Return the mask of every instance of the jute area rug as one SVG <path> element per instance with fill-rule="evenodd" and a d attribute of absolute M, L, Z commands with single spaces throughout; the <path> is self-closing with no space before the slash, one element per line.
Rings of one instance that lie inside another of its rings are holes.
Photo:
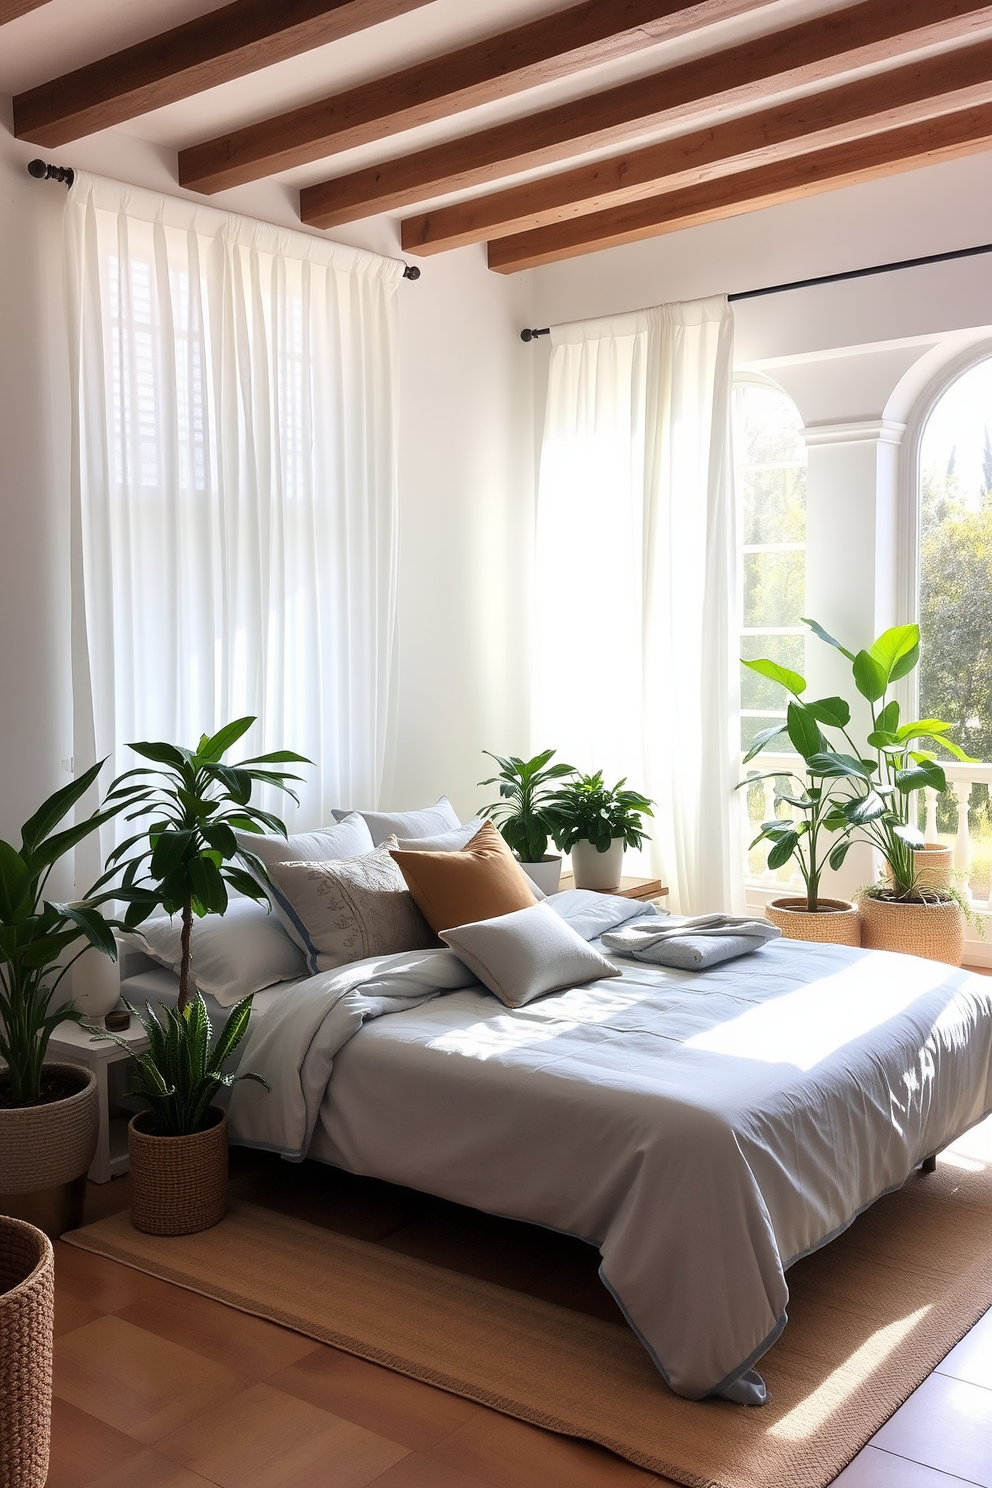
<path fill-rule="evenodd" d="M 624 1326 L 571 1310 L 244 1202 L 235 1202 L 221 1225 L 195 1236 L 164 1240 L 135 1232 L 125 1211 L 63 1237 L 70 1242 L 539 1426 L 600 1443 L 641 1466 L 697 1488 L 824 1488 L 992 1303 L 992 1165 L 951 1152 L 931 1176 L 913 1176 L 902 1190 L 879 1201 L 840 1238 L 790 1270 L 789 1326 L 760 1364 L 773 1398 L 767 1407 L 752 1410 L 717 1401 L 688 1403 L 669 1392 L 632 1333 Z"/>

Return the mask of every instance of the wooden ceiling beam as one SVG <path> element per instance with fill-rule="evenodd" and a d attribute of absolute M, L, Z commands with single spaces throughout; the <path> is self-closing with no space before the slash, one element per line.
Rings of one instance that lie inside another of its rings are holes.
<path fill-rule="evenodd" d="M 14 135 L 41 145 L 58 146 L 255 71 L 428 4 L 427 0 L 268 0 L 235 0 L 227 5 L 14 97 Z"/>
<path fill-rule="evenodd" d="M 879 64 L 938 43 L 987 34 L 992 26 L 992 5 L 986 0 L 865 0 L 861 3 L 590 96 L 356 172 L 307 187 L 301 193 L 301 218 L 309 225 L 324 228 L 418 203 L 431 197 L 495 181 L 514 172 L 564 160 L 590 150 L 617 145 L 669 123 L 720 107 L 758 105 L 775 93 L 823 81 L 860 67 Z"/>
<path fill-rule="evenodd" d="M 493 241 L 488 248 L 489 267 L 501 273 L 511 273 L 737 215 L 784 202 L 983 151 L 992 147 L 992 102 L 877 134 L 760 168 L 712 180 L 653 198 Z"/>
<path fill-rule="evenodd" d="M 480 42 L 179 151 L 179 181 L 188 188 L 211 193 L 305 164 L 495 100 L 738 15 L 767 9 L 772 0 L 603 0 L 588 0 Z"/>
<path fill-rule="evenodd" d="M 0 0 L 0 25 L 8 22 L 38 8 L 42 5 L 48 3 L 48 0 Z"/>
<path fill-rule="evenodd" d="M 530 230 L 662 194 L 717 176 L 759 167 L 863 136 L 992 101 L 992 44 L 990 40 L 928 58 L 634 151 L 488 195 L 477 197 L 404 220 L 400 237 L 405 252 L 425 255 Z"/>

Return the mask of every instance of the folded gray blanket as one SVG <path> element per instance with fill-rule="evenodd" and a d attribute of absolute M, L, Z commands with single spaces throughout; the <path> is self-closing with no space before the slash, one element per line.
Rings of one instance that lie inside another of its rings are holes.
<path fill-rule="evenodd" d="M 633 958 L 679 969 L 699 971 L 755 950 L 768 941 L 781 936 L 781 930 L 764 920 L 716 913 L 694 917 L 663 916 L 625 926 L 602 935 L 602 942 L 610 949 Z"/>

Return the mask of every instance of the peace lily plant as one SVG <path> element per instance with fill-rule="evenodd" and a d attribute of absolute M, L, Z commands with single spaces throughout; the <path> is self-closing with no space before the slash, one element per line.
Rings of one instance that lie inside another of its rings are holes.
<path fill-rule="evenodd" d="M 947 789 L 945 772 L 929 745 L 940 746 L 963 762 L 971 759 L 948 735 L 953 724 L 930 718 L 901 723 L 899 703 L 888 696 L 892 685 L 915 670 L 920 658 L 920 631 L 916 624 L 888 628 L 870 647 L 853 653 L 812 620 L 804 619 L 815 635 L 844 655 L 851 664 L 854 687 L 868 705 L 870 724 L 864 747 L 850 734 L 851 710 L 845 699 L 834 697 L 805 703 L 806 680 L 799 674 L 766 658 L 744 662 L 751 670 L 782 685 L 791 696 L 785 724 L 766 729 L 755 738 L 745 762 L 785 735 L 806 763 L 801 794 L 780 796 L 802 814 L 799 820 L 776 819 L 764 823 L 752 846 L 765 839 L 771 844 L 767 865 L 774 870 L 795 856 L 807 888 L 808 908 L 814 911 L 823 867 L 840 868 L 854 840 L 866 840 L 883 854 L 888 866 L 888 878 L 867 891 L 872 898 L 921 903 L 952 899 L 953 891 L 920 886 L 913 852 L 924 847 L 924 838 L 916 823 L 919 791 L 929 787 L 941 793 Z M 823 733 L 824 726 L 840 734 L 843 744 L 837 748 Z"/>

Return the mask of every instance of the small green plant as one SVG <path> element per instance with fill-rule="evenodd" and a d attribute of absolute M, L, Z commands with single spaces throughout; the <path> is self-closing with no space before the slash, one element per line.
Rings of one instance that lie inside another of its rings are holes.
<path fill-rule="evenodd" d="M 159 742 L 142 742 L 128 746 L 152 764 L 131 770 L 114 780 L 106 801 L 126 813 L 126 820 L 144 819 L 147 825 L 112 852 L 101 884 L 123 874 L 117 894 L 128 899 L 125 926 L 135 929 L 156 907 L 181 916 L 181 955 L 178 1007 L 139 1017 L 152 1046 L 137 1062 L 135 1093 L 146 1102 L 153 1115 L 157 1135 L 186 1135 L 203 1128 L 212 1095 L 236 1079 L 259 1079 L 254 1074 L 223 1075 L 221 1067 L 247 1031 L 252 999 L 248 996 L 233 1009 L 212 1048 L 211 1027 L 201 995 L 191 987 L 191 934 L 193 917 L 226 912 L 229 886 L 257 900 L 266 897 L 254 878 L 233 861 L 241 852 L 235 830 L 259 833 L 265 828 L 287 835 L 281 819 L 249 803 L 255 783 L 268 783 L 297 798 L 288 781 L 302 778 L 280 767 L 308 760 L 284 750 L 256 756 L 236 764 L 224 763 L 223 756 L 256 720 L 246 716 L 201 739 L 194 750 Z"/>
<path fill-rule="evenodd" d="M 578 840 L 587 840 L 600 852 L 606 852 L 615 839 L 622 838 L 627 847 L 639 849 L 644 839 L 643 816 L 653 816 L 652 802 L 640 793 L 625 788 L 626 777 L 611 788 L 604 785 L 602 770 L 566 783 L 553 796 L 556 844 L 562 852 L 570 852 Z"/>
<path fill-rule="evenodd" d="M 0 840 L 0 1057 L 7 1063 L 6 1081 L 13 1106 L 32 1104 L 42 1099 L 42 1068 L 52 1033 L 62 1021 L 81 1021 L 81 1015 L 68 1002 L 50 1010 L 53 995 L 77 956 L 92 945 L 115 960 L 117 953 L 112 931 L 116 921 L 104 919 L 99 906 L 116 895 L 92 890 L 81 900 L 72 904 L 48 902 L 43 895 L 54 864 L 115 814 L 119 807 L 111 806 L 70 827 L 54 831 L 97 780 L 102 761 L 50 796 L 22 827 L 20 849 Z"/>
<path fill-rule="evenodd" d="M 494 821 L 508 845 L 524 863 L 537 863 L 546 855 L 549 839 L 556 837 L 557 821 L 553 782 L 575 774 L 574 767 L 562 762 L 551 764 L 555 749 L 545 751 L 526 761 L 517 757 L 501 757 L 485 750 L 500 766 L 499 774 L 478 784 L 499 786 L 499 800 L 482 808 L 482 815 Z"/>

